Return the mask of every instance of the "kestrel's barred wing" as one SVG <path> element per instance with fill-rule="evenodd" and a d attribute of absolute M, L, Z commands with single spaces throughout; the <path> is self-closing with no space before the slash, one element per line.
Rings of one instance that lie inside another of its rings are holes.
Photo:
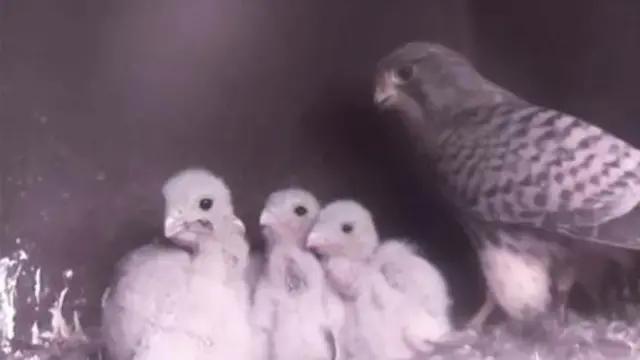
<path fill-rule="evenodd" d="M 461 209 L 481 220 L 537 228 L 578 238 L 615 246 L 640 249 L 640 152 L 624 141 L 576 117 L 554 110 L 522 103 L 501 103 L 493 106 L 459 113 L 453 121 L 459 121 L 463 126 L 445 131 L 440 139 L 440 167 L 447 175 L 448 185 Z"/>

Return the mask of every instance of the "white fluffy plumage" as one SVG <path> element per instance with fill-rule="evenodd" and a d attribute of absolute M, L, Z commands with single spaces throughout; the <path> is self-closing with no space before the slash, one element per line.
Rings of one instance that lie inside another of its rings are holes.
<path fill-rule="evenodd" d="M 165 201 L 165 234 L 171 244 L 149 244 L 131 252 L 118 263 L 113 284 L 104 300 L 103 313 L 103 334 L 109 354 L 115 360 L 169 359 L 198 360 L 223 359 L 251 359 L 251 329 L 249 321 L 249 306 L 248 289 L 244 277 L 249 247 L 245 239 L 244 225 L 234 214 L 230 191 L 222 179 L 203 169 L 187 169 L 176 174 L 165 183 L 163 190 Z"/>
<path fill-rule="evenodd" d="M 419 255 L 418 250 L 406 240 L 398 239 L 387 239 L 377 249 L 372 259 L 373 264 L 380 269 L 387 280 L 394 288 L 402 293 L 409 299 L 413 300 L 422 311 L 416 312 L 409 339 L 418 349 L 423 349 L 425 340 L 435 341 L 452 331 L 452 327 L 450 313 L 452 302 L 446 281 L 439 270 L 425 258 Z"/>
<path fill-rule="evenodd" d="M 320 209 L 319 201 L 309 192 L 301 189 L 291 188 L 278 191 L 269 196 L 260 217 L 260 224 L 268 246 L 267 264 L 264 277 L 260 279 L 254 297 L 253 317 L 256 327 L 257 358 L 276 360 L 332 360 L 337 358 L 338 347 L 335 340 L 342 322 L 342 303 L 326 284 L 322 267 L 314 255 L 302 248 L 306 238 Z"/>
<path fill-rule="evenodd" d="M 407 359 L 417 352 L 417 342 L 416 338 L 425 327 L 419 321 L 430 321 L 427 312 L 423 311 L 415 299 L 395 289 L 384 276 L 380 268 L 381 263 L 374 262 L 376 248 L 379 243 L 379 237 L 371 213 L 362 205 L 352 200 L 338 200 L 329 204 L 321 211 L 308 239 L 308 246 L 325 257 L 324 266 L 331 284 L 345 301 L 346 311 L 345 325 L 341 335 L 342 345 L 348 359 Z M 383 255 L 395 253 L 397 249 L 392 247 L 383 251 Z M 429 341 L 428 337 L 423 337 L 424 342 Z M 379 259 L 384 262 L 384 256 Z"/>

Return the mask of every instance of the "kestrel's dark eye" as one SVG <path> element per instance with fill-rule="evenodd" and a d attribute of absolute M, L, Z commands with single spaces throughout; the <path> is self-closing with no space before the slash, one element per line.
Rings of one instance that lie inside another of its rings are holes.
<path fill-rule="evenodd" d="M 307 208 L 301 205 L 297 205 L 296 207 L 295 205 L 294 212 L 295 214 L 300 217 L 305 216 L 308 212 Z"/>
<path fill-rule="evenodd" d="M 354 226 L 350 223 L 343 223 L 341 227 L 342 232 L 346 234 L 350 234 L 353 232 L 354 228 Z"/>
<path fill-rule="evenodd" d="M 200 200 L 199 205 L 200 209 L 207 211 L 213 206 L 213 200 L 209 198 L 204 198 Z"/>
<path fill-rule="evenodd" d="M 405 65 L 398 68 L 394 71 L 394 77 L 396 78 L 398 82 L 405 83 L 409 81 L 413 78 L 415 71 L 415 67 L 412 65 Z"/>

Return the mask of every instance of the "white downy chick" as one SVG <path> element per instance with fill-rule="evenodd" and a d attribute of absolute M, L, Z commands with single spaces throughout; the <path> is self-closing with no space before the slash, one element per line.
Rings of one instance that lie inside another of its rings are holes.
<path fill-rule="evenodd" d="M 418 249 L 406 240 L 398 239 L 388 239 L 377 248 L 371 262 L 380 270 L 392 287 L 417 303 L 421 309 L 423 317 L 416 315 L 413 319 L 417 320 L 411 328 L 413 333 L 409 337 L 411 342 L 420 350 L 426 350 L 425 341 L 436 341 L 453 330 L 450 314 L 452 303 L 447 284 L 441 272 L 425 258 L 420 255 Z"/>
<path fill-rule="evenodd" d="M 268 247 L 266 274 L 260 279 L 254 298 L 254 319 L 257 329 L 256 340 L 259 359 L 284 360 L 308 359 L 313 360 L 332 360 L 337 358 L 338 347 L 335 340 L 342 321 L 342 305 L 340 299 L 332 291 L 326 282 L 322 267 L 314 255 L 303 248 L 308 234 L 320 209 L 319 201 L 309 192 L 298 188 L 290 188 L 275 192 L 269 196 L 260 217 L 260 225 Z"/>
<path fill-rule="evenodd" d="M 381 271 L 370 262 L 373 254 L 379 243 L 379 237 L 371 213 L 360 204 L 351 200 L 338 200 L 329 204 L 321 211 L 309 236 L 307 246 L 325 258 L 323 262 L 330 283 L 345 303 L 345 324 L 339 338 L 346 358 L 350 359 L 385 360 L 408 359 L 417 351 L 407 341 L 407 332 L 413 332 L 407 319 L 418 311 L 418 307 L 411 299 L 404 296 L 387 282 Z"/>
<path fill-rule="evenodd" d="M 251 334 L 248 291 L 244 276 L 248 253 L 244 224 L 235 216 L 230 191 L 222 179 L 203 169 L 187 169 L 171 177 L 163 186 L 166 207 L 164 228 L 165 236 L 170 240 L 169 244 L 148 244 L 126 255 L 117 265 L 114 281 L 104 299 L 103 308 L 103 334 L 110 357 L 115 360 L 170 360 L 251 359 Z"/>
<path fill-rule="evenodd" d="M 245 273 L 245 278 L 251 293 L 250 297 L 252 300 L 258 283 L 262 275 L 265 270 L 266 260 L 265 254 L 261 252 L 256 251 L 254 252 L 250 252 L 249 255 Z"/>

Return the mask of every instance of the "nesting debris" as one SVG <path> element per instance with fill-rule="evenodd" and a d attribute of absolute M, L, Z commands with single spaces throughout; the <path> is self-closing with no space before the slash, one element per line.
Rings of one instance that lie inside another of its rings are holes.
<path fill-rule="evenodd" d="M 444 342 L 435 346 L 432 352 L 415 358 L 414 360 L 521 360 L 594 360 L 605 359 L 628 360 L 640 358 L 640 317 L 636 316 L 634 321 L 627 322 L 617 321 L 611 321 L 601 318 L 588 320 L 571 313 L 568 326 L 563 326 L 556 320 L 550 322 L 546 328 L 548 334 L 543 341 L 536 341 L 525 339 L 510 332 L 506 325 L 498 326 L 479 334 L 470 330 L 453 334 Z"/>
<path fill-rule="evenodd" d="M 64 289 L 61 293 L 58 299 L 50 310 L 51 316 L 51 330 L 43 332 L 40 337 L 41 343 L 37 344 L 33 344 L 27 349 L 19 350 L 10 355 L 7 360 L 87 360 L 96 358 L 100 358 L 101 341 L 97 329 L 90 331 L 86 331 L 81 325 L 77 311 L 73 311 L 73 325 L 68 324 L 62 313 L 62 306 L 68 289 Z"/>

